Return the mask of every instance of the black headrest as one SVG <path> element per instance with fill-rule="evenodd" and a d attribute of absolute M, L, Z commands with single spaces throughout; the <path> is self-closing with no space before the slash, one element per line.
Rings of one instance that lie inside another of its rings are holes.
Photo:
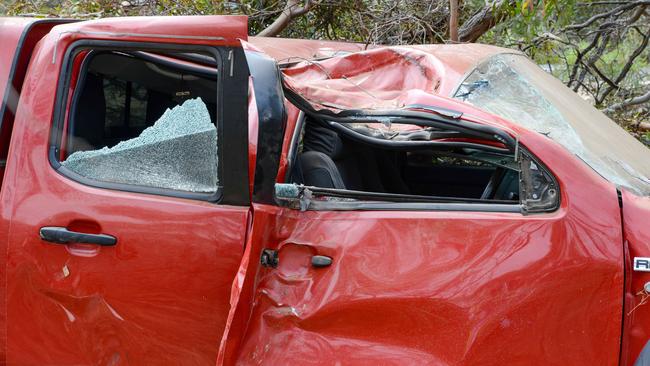
<path fill-rule="evenodd" d="M 325 154 L 334 160 L 337 160 L 341 158 L 343 153 L 343 144 L 341 139 L 338 134 L 334 131 L 325 127 L 312 123 L 307 123 L 305 127 L 305 134 L 303 140 L 303 151 L 317 151 Z"/>
<path fill-rule="evenodd" d="M 146 114 L 146 122 L 148 126 L 153 125 L 155 121 L 157 121 L 167 109 L 173 108 L 176 104 L 172 99 L 171 95 L 163 93 L 153 90 L 148 90 L 148 96 Z"/>
<path fill-rule="evenodd" d="M 300 183 L 310 186 L 320 187 L 325 188 L 344 189 L 346 188 L 339 171 L 337 167 L 330 157 L 321 152 L 313 151 L 308 151 L 298 155 L 298 164 L 300 168 L 301 175 Z"/>

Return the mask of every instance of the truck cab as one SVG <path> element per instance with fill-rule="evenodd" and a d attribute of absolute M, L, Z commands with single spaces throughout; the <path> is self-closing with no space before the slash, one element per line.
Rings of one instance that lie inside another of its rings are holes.
<path fill-rule="evenodd" d="M 650 310 L 646 307 L 648 275 L 634 258 L 650 257 L 650 232 L 644 224 L 650 211 L 647 150 L 639 143 L 522 56 L 496 47 L 473 45 L 367 48 L 359 44 L 247 37 L 247 17 L 239 16 L 107 18 L 93 21 L 8 18 L 0 20 L 3 53 L 0 57 L 0 149 L 3 170 L 0 192 L 0 264 L 5 276 L 0 293 L 0 361 L 9 365 L 146 364 L 368 364 L 502 365 L 506 364 L 629 365 L 650 361 L 642 350 L 650 337 Z"/>

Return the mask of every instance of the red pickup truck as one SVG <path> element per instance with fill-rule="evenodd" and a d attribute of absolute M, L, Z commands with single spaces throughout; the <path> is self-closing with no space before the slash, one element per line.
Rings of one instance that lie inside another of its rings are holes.
<path fill-rule="evenodd" d="M 57 19 L 0 18 L 0 150 L 3 169 L 0 196 L 0 363 L 10 365 L 297 365 L 401 364 L 426 365 L 650 365 L 650 211 L 650 150 L 520 53 L 483 45 L 443 45 L 367 48 L 359 44 L 248 37 L 245 16 L 206 16 L 103 19 L 79 22 Z"/>

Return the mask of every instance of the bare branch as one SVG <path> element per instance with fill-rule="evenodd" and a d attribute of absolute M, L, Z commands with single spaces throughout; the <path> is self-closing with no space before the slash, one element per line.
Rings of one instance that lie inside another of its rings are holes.
<path fill-rule="evenodd" d="M 622 69 L 619 74 L 611 85 L 602 93 L 600 99 L 597 101 L 600 103 L 614 90 L 619 88 L 619 84 L 623 81 L 628 74 L 634 63 L 637 58 L 644 52 L 647 47 L 650 40 L 650 30 L 647 34 L 643 34 L 643 38 L 641 43 L 634 51 L 630 56 Z"/>
<path fill-rule="evenodd" d="M 301 7 L 297 0 L 288 0 L 281 14 L 277 17 L 273 23 L 257 34 L 258 36 L 267 37 L 272 37 L 276 36 L 282 32 L 294 19 L 303 15 L 310 11 L 316 4 L 313 0 L 306 0 Z"/>
<path fill-rule="evenodd" d="M 634 106 L 650 102 L 650 90 L 648 92 L 640 96 L 635 97 L 622 102 L 614 104 L 603 110 L 603 112 L 607 113 L 611 113 L 625 109 Z"/>
<path fill-rule="evenodd" d="M 634 8 L 638 6 L 646 6 L 650 5 L 650 0 L 640 0 L 638 1 L 632 2 L 615 8 L 607 12 L 598 14 L 593 16 L 582 23 L 576 24 L 571 25 L 565 28 L 565 30 L 576 30 L 581 29 L 587 27 L 596 21 L 600 19 L 606 18 L 614 15 L 619 14 L 629 9 Z"/>

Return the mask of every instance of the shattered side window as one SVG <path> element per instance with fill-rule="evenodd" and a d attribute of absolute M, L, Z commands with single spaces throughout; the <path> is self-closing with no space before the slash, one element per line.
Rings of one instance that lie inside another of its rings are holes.
<path fill-rule="evenodd" d="M 63 171 L 100 183 L 130 186 L 165 190 L 203 194 L 212 197 L 219 191 L 217 110 L 218 80 L 216 69 L 201 67 L 180 59 L 136 51 L 130 52 L 103 50 L 91 50 L 79 72 L 79 80 L 71 100 L 67 123 L 63 128 L 57 156 Z M 166 57 L 164 63 L 159 57 Z"/>
<path fill-rule="evenodd" d="M 420 209 L 437 210 L 438 204 L 466 204 L 491 206 L 463 206 L 464 209 L 491 210 L 500 210 L 504 212 L 518 212 L 522 211 L 520 192 L 536 194 L 538 190 L 523 190 L 520 186 L 520 164 L 514 154 L 514 148 L 497 147 L 479 142 L 468 145 L 464 140 L 473 137 L 470 127 L 461 135 L 450 129 L 432 129 L 419 126 L 424 121 L 417 119 L 403 119 L 402 123 L 410 123 L 413 128 L 390 134 L 377 133 L 381 129 L 370 131 L 369 124 L 340 129 L 311 117 L 305 118 L 297 145 L 302 147 L 297 154 L 289 176 L 290 185 L 277 185 L 276 197 L 280 204 L 301 210 L 322 209 L 362 210 L 372 206 L 390 210 L 414 208 L 412 203 L 420 204 Z M 540 209 L 555 210 L 557 199 L 537 196 Z M 539 178 L 539 188 L 545 183 Z"/>
<path fill-rule="evenodd" d="M 211 119 L 207 106 L 201 98 L 188 99 L 182 104 L 166 110 L 153 125 L 145 129 L 137 137 L 122 141 L 111 147 L 104 147 L 100 149 L 73 152 L 62 162 L 63 166 L 80 175 L 97 181 L 144 186 L 192 192 L 211 193 L 217 192 L 218 183 L 217 176 L 217 130 Z"/>

